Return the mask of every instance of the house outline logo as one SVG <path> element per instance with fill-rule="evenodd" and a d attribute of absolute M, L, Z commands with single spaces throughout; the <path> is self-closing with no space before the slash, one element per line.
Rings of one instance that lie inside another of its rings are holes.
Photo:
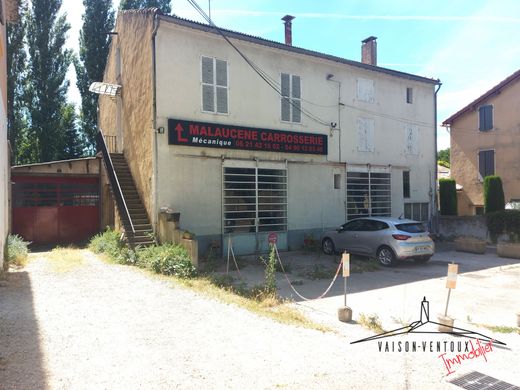
<path fill-rule="evenodd" d="M 457 327 L 451 327 L 452 331 L 423 331 L 419 329 L 425 325 L 431 324 L 443 326 L 443 324 L 430 320 L 429 315 L 429 303 L 424 296 L 421 302 L 420 316 L 419 320 L 413 322 L 409 325 L 388 331 L 372 336 L 354 341 L 349 344 L 353 344 L 375 340 L 405 334 L 449 334 L 455 336 L 459 336 L 482 341 L 485 342 L 490 342 L 504 346 L 506 345 L 505 343 L 495 339 L 493 339 L 481 333 Z"/>

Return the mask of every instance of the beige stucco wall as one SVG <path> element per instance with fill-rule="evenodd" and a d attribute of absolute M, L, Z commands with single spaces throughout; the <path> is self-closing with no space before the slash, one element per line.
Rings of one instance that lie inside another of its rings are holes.
<path fill-rule="evenodd" d="M 181 213 L 181 225 L 199 234 L 220 234 L 222 176 L 220 158 L 288 162 L 289 193 L 288 200 L 289 229 L 336 226 L 345 219 L 345 164 L 368 164 L 392 167 L 392 215 L 399 216 L 403 212 L 402 181 L 402 169 L 411 170 L 412 197 L 406 202 L 429 202 L 435 171 L 434 85 L 405 79 L 348 65 L 238 40 L 232 40 L 239 49 L 272 78 L 279 81 L 281 72 L 299 75 L 301 79 L 303 107 L 326 122 L 341 122 L 341 163 L 339 166 L 339 131 L 330 132 L 330 126 L 317 123 L 303 115 L 301 124 L 282 122 L 280 116 L 280 97 L 244 61 L 234 49 L 219 36 L 177 25 L 161 19 L 156 40 L 157 54 L 157 127 L 168 128 L 168 118 L 172 118 L 328 135 L 328 156 L 224 149 L 201 148 L 168 144 L 168 133 L 157 134 L 158 160 L 157 185 L 157 207 L 168 206 Z M 201 106 L 201 56 L 214 57 L 228 61 L 229 113 L 224 115 L 203 112 Z M 358 152 L 357 120 L 360 116 L 375 119 L 374 152 Z M 357 100 L 357 78 L 374 79 L 376 95 L 373 104 Z M 419 129 L 418 154 L 412 155 L 405 153 L 405 123 L 417 124 Z M 326 80 L 328 73 L 341 83 L 341 121 L 338 117 L 338 83 Z M 336 170 L 342 174 L 342 190 L 333 190 L 333 174 Z M 414 104 L 406 104 L 406 87 L 414 88 Z"/>
<path fill-rule="evenodd" d="M 504 88 L 500 93 L 493 96 L 479 105 L 493 104 L 493 130 L 482 132 L 478 130 L 478 107 L 456 119 L 451 126 L 451 175 L 461 185 L 466 196 L 458 199 L 468 204 L 459 206 L 459 212 L 469 215 L 474 214 L 474 206 L 483 206 L 483 183 L 479 180 L 478 157 L 479 150 L 495 149 L 495 174 L 501 177 L 503 185 L 506 202 L 512 199 L 520 199 L 520 110 L 520 82 L 518 81 Z"/>
<path fill-rule="evenodd" d="M 152 44 L 153 14 L 142 11 L 126 11 L 119 12 L 115 29 L 118 35 L 113 35 L 103 82 L 121 85 L 121 116 L 122 138 L 123 152 L 128 163 L 139 194 L 150 217 L 154 219 L 153 206 L 153 167 L 153 142 L 152 103 L 153 96 L 152 81 Z M 121 137 L 117 130 L 117 100 L 102 96 L 99 105 L 100 110 L 99 121 L 100 126 L 105 134 Z M 116 53 L 119 48 L 121 59 L 121 78 L 116 77 Z"/>

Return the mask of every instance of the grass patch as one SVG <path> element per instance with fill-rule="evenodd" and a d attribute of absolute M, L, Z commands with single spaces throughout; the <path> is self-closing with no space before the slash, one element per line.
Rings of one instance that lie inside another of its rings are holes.
<path fill-rule="evenodd" d="M 297 310 L 287 306 L 288 302 L 281 299 L 274 294 L 267 292 L 263 286 L 258 286 L 248 289 L 242 284 L 234 286 L 235 278 L 223 276 L 218 276 L 198 277 L 191 279 L 185 279 L 175 278 L 175 282 L 182 286 L 189 288 L 205 296 L 216 299 L 224 303 L 235 305 L 246 309 L 261 316 L 269 318 L 281 323 L 299 326 L 324 332 L 332 331 L 331 329 L 323 325 L 314 322 L 310 320 L 303 314 Z"/>
<path fill-rule="evenodd" d="M 350 266 L 350 270 L 352 273 L 356 273 L 371 272 L 376 271 L 380 269 L 378 262 L 373 258 L 351 257 Z"/>
<path fill-rule="evenodd" d="M 45 255 L 46 260 L 50 263 L 53 272 L 60 273 L 64 273 L 69 272 L 84 264 L 83 256 L 83 252 L 81 250 L 74 248 L 68 248 L 56 247 L 50 252 Z"/>
<path fill-rule="evenodd" d="M 324 265 L 318 264 L 314 264 L 312 268 L 309 270 L 305 270 L 303 274 L 299 275 L 301 276 L 311 280 L 330 279 L 334 276 L 335 269 L 333 269 Z"/>
<path fill-rule="evenodd" d="M 479 327 L 485 328 L 495 333 L 509 334 L 514 333 L 520 334 L 520 328 L 518 327 L 502 326 L 497 326 L 485 324 L 472 323 L 475 325 Z"/>
<path fill-rule="evenodd" d="M 365 313 L 360 313 L 359 318 L 357 322 L 362 326 L 365 328 L 370 330 L 376 333 L 384 333 L 385 331 L 382 326 L 382 324 L 379 318 L 376 314 L 368 315 L 363 314 Z"/>

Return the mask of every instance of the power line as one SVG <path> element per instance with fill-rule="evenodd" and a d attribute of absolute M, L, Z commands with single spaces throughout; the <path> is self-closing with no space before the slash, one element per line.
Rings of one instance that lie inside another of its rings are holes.
<path fill-rule="evenodd" d="M 198 13 L 223 37 L 226 41 L 263 80 L 280 96 L 287 99 L 289 103 L 293 108 L 299 110 L 304 115 L 310 119 L 318 123 L 329 127 L 331 123 L 321 119 L 302 107 L 297 107 L 289 96 L 284 96 L 280 88 L 279 84 L 257 65 L 251 60 L 239 49 L 234 45 L 219 27 L 215 25 L 211 19 L 197 3 L 195 0 L 187 0 L 189 4 L 193 6 Z"/>

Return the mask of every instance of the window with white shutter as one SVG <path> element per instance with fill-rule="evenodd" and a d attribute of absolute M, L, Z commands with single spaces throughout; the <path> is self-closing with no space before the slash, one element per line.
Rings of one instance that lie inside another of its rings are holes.
<path fill-rule="evenodd" d="M 301 80 L 300 76 L 283 73 L 281 75 L 281 117 L 282 121 L 297 123 L 301 123 Z"/>
<path fill-rule="evenodd" d="M 227 61 L 209 57 L 201 57 L 202 106 L 202 110 L 205 112 L 228 114 L 228 78 Z"/>
<path fill-rule="evenodd" d="M 374 81 L 369 79 L 359 78 L 357 80 L 357 99 L 364 102 L 373 103 L 375 102 L 375 88 Z"/>
<path fill-rule="evenodd" d="M 358 151 L 365 152 L 374 152 L 374 133 L 375 123 L 373 119 L 359 117 L 357 120 L 358 148 L 357 146 Z"/>
<path fill-rule="evenodd" d="M 405 124 L 405 153 L 409 155 L 419 155 L 419 130 L 418 126 L 410 124 Z"/>

